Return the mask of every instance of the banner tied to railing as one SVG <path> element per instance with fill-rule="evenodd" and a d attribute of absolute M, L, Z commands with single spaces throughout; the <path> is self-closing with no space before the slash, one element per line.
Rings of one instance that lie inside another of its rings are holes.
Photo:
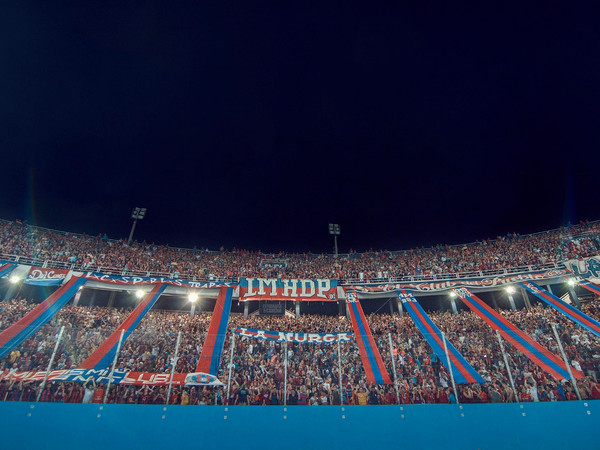
<path fill-rule="evenodd" d="M 241 336 L 264 340 L 297 343 L 313 343 L 317 344 L 321 343 L 342 342 L 353 340 L 353 333 L 349 332 L 339 333 L 309 333 L 268 331 L 241 327 L 237 327 L 235 331 L 236 334 Z"/>
<path fill-rule="evenodd" d="M 337 301 L 337 280 L 323 279 L 289 279 L 267 278 L 241 278 L 239 284 L 239 301 L 255 300 L 266 301 L 283 301 L 287 300 L 300 301 Z"/>
<path fill-rule="evenodd" d="M 230 282 L 208 281 L 195 281 L 164 277 L 152 277 L 128 276 L 110 275 L 98 272 L 85 272 L 80 277 L 93 281 L 97 281 L 117 285 L 141 285 L 164 284 L 179 287 L 186 287 L 206 289 L 225 287 L 236 287 L 237 283 Z"/>
<path fill-rule="evenodd" d="M 48 286 L 60 286 L 69 274 L 69 269 L 55 269 L 32 266 L 24 283 L 29 285 Z"/>
<path fill-rule="evenodd" d="M 107 383 L 111 377 L 111 369 L 98 370 L 94 369 L 68 369 L 50 371 L 48 377 L 47 381 L 59 381 L 84 383 L 93 378 L 96 383 Z M 171 378 L 171 373 L 126 372 L 115 370 L 112 375 L 112 379 L 111 384 L 132 385 L 164 386 L 169 385 Z M 193 373 L 177 373 L 173 374 L 172 384 L 178 386 L 191 386 L 198 385 L 223 386 L 216 376 L 200 372 Z M 8 369 L 0 373 L 0 381 L 8 381 L 13 380 L 18 382 L 43 381 L 46 371 L 13 372 Z"/>
<path fill-rule="evenodd" d="M 570 260 L 565 263 L 567 269 L 571 272 L 576 276 L 592 282 L 598 284 L 600 283 L 600 256 L 593 257 L 587 258 L 580 260 Z"/>

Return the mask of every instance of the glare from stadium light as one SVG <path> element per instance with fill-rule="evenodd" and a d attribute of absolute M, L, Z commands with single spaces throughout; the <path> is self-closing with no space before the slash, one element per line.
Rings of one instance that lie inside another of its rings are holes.
<path fill-rule="evenodd" d="M 198 294 L 196 293 L 190 293 L 188 296 L 188 298 L 189 302 L 194 303 L 198 300 Z"/>
<path fill-rule="evenodd" d="M 568 284 L 572 287 L 574 287 L 576 283 L 575 279 L 571 278 L 568 279 Z"/>
<path fill-rule="evenodd" d="M 507 293 L 511 294 L 515 293 L 515 288 L 512 286 L 508 286 L 504 289 L 506 289 Z"/>
<path fill-rule="evenodd" d="M 145 293 L 144 291 L 140 289 L 141 290 L 137 290 L 136 289 L 135 294 L 137 298 L 141 298 L 143 297 Z"/>
<path fill-rule="evenodd" d="M 456 292 L 452 291 L 451 291 L 449 295 L 450 295 L 451 299 L 452 298 L 458 297 L 457 296 Z"/>
<path fill-rule="evenodd" d="M 10 275 L 9 282 L 12 284 L 17 284 L 20 280 L 19 276 L 13 275 L 11 277 Z"/>

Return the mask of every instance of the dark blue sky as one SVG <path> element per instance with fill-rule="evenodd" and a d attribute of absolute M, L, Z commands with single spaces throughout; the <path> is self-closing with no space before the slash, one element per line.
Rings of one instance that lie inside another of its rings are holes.
<path fill-rule="evenodd" d="M 341 250 L 375 248 L 399 249 L 422 245 L 464 242 L 514 231 L 529 232 L 555 227 L 567 222 L 600 218 L 598 171 L 600 140 L 600 35 L 597 10 L 559 6 L 458 6 L 450 1 L 424 7 L 420 2 L 346 2 L 342 4 L 295 2 L 142 2 L 17 2 L 3 6 L 0 27 L 0 145 L 2 149 L 3 175 L 0 218 L 24 218 L 41 226 L 121 237 L 128 235 L 130 208 L 144 205 L 150 210 L 135 234 L 140 239 L 184 246 L 331 251 L 327 222 L 336 221 L 342 225 Z"/>

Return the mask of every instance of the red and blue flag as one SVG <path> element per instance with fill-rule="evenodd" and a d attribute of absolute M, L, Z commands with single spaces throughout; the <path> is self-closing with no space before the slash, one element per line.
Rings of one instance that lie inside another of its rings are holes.
<path fill-rule="evenodd" d="M 204 343 L 198 363 L 196 371 L 216 375 L 218 370 L 221 358 L 227 330 L 231 307 L 233 288 L 229 287 L 221 287 L 213 313 L 206 339 Z"/>

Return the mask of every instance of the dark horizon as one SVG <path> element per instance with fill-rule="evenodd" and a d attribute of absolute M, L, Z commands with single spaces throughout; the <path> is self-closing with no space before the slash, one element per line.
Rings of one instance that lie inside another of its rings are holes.
<path fill-rule="evenodd" d="M 578 7 L 520 5 L 518 11 L 506 6 L 477 5 L 473 7 L 348 3 L 338 8 L 328 5 L 193 5 L 177 7 L 153 0 L 137 4 L 105 3 L 99 6 L 66 2 L 57 7 L 41 2 L 5 6 L 5 24 L 0 29 L 0 96 L 0 143 L 3 149 L 3 194 L 0 198 L 0 218 L 26 220 L 31 224 L 66 231 L 121 238 L 128 237 L 132 207 L 148 207 L 147 217 L 137 225 L 135 239 L 173 246 L 325 253 L 334 251 L 327 223 L 341 224 L 340 251 L 395 250 L 472 242 L 516 232 L 526 234 L 600 218 L 596 169 L 600 160 L 600 88 L 600 38 L 594 12 Z"/>

